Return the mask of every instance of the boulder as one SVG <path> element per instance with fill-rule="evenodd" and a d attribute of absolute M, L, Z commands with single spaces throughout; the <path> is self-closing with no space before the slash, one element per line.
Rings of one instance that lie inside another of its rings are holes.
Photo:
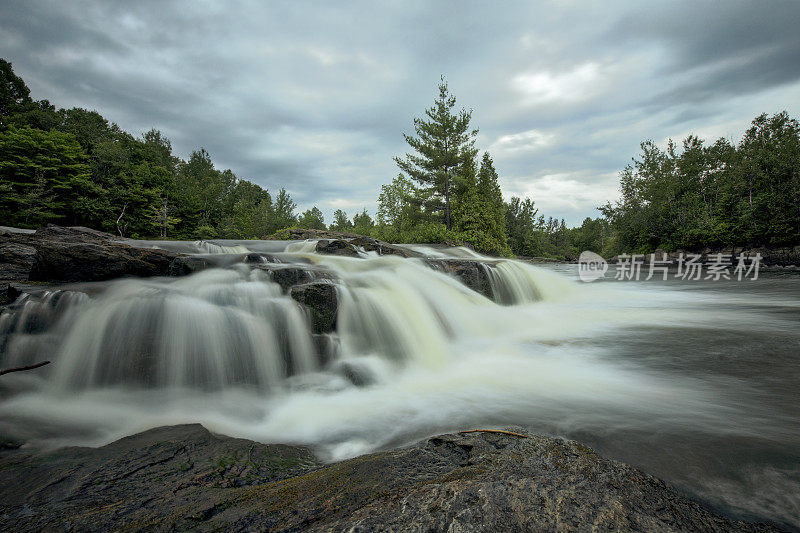
<path fill-rule="evenodd" d="M 170 276 L 183 276 L 192 274 L 199 271 L 211 268 L 213 265 L 207 258 L 191 256 L 180 256 L 175 258 L 170 262 L 167 274 Z"/>
<path fill-rule="evenodd" d="M 359 253 L 353 245 L 346 241 L 337 239 L 338 240 L 321 240 L 317 242 L 316 248 L 316 252 L 324 254 L 355 257 L 359 257 Z"/>
<path fill-rule="evenodd" d="M 290 291 L 291 297 L 306 307 L 309 312 L 313 332 L 317 334 L 333 332 L 336 328 L 338 305 L 338 295 L 335 285 L 329 281 L 318 281 L 292 287 Z"/>
<path fill-rule="evenodd" d="M 397 255 L 401 257 L 420 257 L 423 255 L 413 251 L 399 246 L 393 245 L 367 237 L 360 237 L 350 241 L 351 244 L 360 248 L 367 252 L 375 252 L 381 255 Z"/>
<path fill-rule="evenodd" d="M 494 297 L 487 271 L 488 266 L 481 262 L 473 260 L 463 259 L 436 259 L 430 258 L 425 261 L 431 267 L 449 274 L 456 277 L 465 285 L 471 289 L 491 299 Z"/>
<path fill-rule="evenodd" d="M 23 293 L 20 289 L 13 285 L 8 283 L 3 283 L 5 284 L 0 284 L 0 306 L 4 306 L 12 303 Z"/>
<path fill-rule="evenodd" d="M 197 424 L 153 429 L 98 448 L 68 447 L 39 457 L 25 448 L 0 452 L 0 528 L 6 531 L 364 531 L 685 531 L 729 532 L 778 531 L 772 526 L 732 520 L 717 514 L 669 487 L 662 481 L 621 462 L 607 459 L 575 441 L 534 435 L 518 429 L 505 433 L 483 431 L 437 435 L 406 447 L 374 453 L 324 466 L 306 447 L 266 444 L 212 434 Z"/>
<path fill-rule="evenodd" d="M 36 257 L 36 248 L 30 244 L 30 237 L 26 234 L 0 232 L 0 280 L 7 281 L 27 281 Z"/>
<path fill-rule="evenodd" d="M 30 272 L 29 280 L 34 281 L 48 281 L 67 282 L 107 280 L 125 276 L 147 277 L 152 276 L 165 276 L 170 274 L 170 264 L 180 255 L 163 250 L 136 248 L 122 243 L 111 241 L 82 241 L 40 240 L 36 246 L 36 258 Z"/>
<path fill-rule="evenodd" d="M 271 280 L 280 285 L 284 293 L 287 293 L 293 286 L 307 283 L 315 279 L 311 272 L 305 269 L 291 266 L 288 267 L 269 269 Z"/>
<path fill-rule="evenodd" d="M 164 250 L 139 248 L 128 245 L 120 237 L 87 228 L 77 227 L 66 228 L 50 224 L 32 233 L 0 231 L 0 281 L 18 281 L 71 282 L 107 280 L 125 276 L 151 276 L 184 275 L 208 266 L 182 255 Z M 178 258 L 188 258 L 183 262 L 172 263 Z"/>

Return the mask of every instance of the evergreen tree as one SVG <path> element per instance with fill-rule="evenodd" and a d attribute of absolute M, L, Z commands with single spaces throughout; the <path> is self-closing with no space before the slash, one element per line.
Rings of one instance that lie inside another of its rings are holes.
<path fill-rule="evenodd" d="M 295 214 L 296 204 L 291 198 L 288 192 L 282 187 L 275 199 L 274 206 L 274 220 L 272 232 L 296 225 L 298 220 Z"/>
<path fill-rule="evenodd" d="M 416 154 L 406 154 L 404 158 L 395 157 L 395 160 L 401 170 L 422 186 L 420 192 L 426 210 L 439 214 L 447 229 L 450 230 L 453 224 L 452 211 L 453 190 L 458 176 L 463 172 L 467 164 L 474 159 L 477 151 L 473 146 L 478 129 L 470 129 L 471 111 L 462 110 L 456 114 L 453 110 L 456 104 L 456 98 L 449 93 L 447 84 L 442 76 L 439 86 L 439 96 L 435 101 L 433 106 L 424 112 L 429 120 L 414 118 L 415 137 L 404 134 L 405 140 Z"/>
<path fill-rule="evenodd" d="M 11 63 L 0 57 L 0 126 L 7 126 L 7 118 L 14 113 L 21 111 L 23 107 L 32 103 L 29 89 L 22 79 L 16 75 L 13 71 Z"/>
<path fill-rule="evenodd" d="M 337 209 L 334 213 L 334 219 L 329 229 L 333 231 L 337 231 L 344 232 L 348 231 L 352 229 L 353 225 L 347 217 L 347 213 L 340 209 Z"/>
<path fill-rule="evenodd" d="M 374 223 L 372 219 L 365 209 L 363 209 L 361 214 L 357 213 L 353 218 L 352 231 L 355 233 L 363 235 L 370 235 L 373 227 L 374 227 Z"/>
<path fill-rule="evenodd" d="M 485 250 L 489 253 L 494 253 L 500 255 L 508 255 L 510 251 L 507 244 L 505 208 L 497 173 L 492 160 L 488 152 L 484 152 L 477 182 L 477 191 L 481 201 L 481 221 L 482 229 L 491 243 L 491 250 Z"/>
<path fill-rule="evenodd" d="M 324 218 L 322 212 L 315 206 L 311 209 L 306 211 L 299 216 L 298 226 L 302 228 L 311 229 L 323 230 L 327 229 L 324 222 Z"/>
<path fill-rule="evenodd" d="M 20 129 L 10 127 L 0 134 L 0 182 L 8 192 L 3 195 L 0 207 L 0 217 L 7 224 L 28 227 L 55 220 L 74 225 L 84 223 L 98 208 L 98 202 L 102 190 L 92 182 L 85 154 L 73 136 L 53 130 L 47 132 L 26 127 Z"/>

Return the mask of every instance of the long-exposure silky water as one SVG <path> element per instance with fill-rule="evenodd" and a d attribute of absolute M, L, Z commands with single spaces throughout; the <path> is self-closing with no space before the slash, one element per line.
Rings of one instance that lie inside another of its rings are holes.
<path fill-rule="evenodd" d="M 562 272 L 518 261 L 483 257 L 467 249 L 408 247 L 410 258 L 359 251 L 355 258 L 316 253 L 317 242 L 238 241 L 192 242 L 127 241 L 137 246 L 165 248 L 206 258 L 213 267 L 182 278 L 127 279 L 44 290 L 25 295 L 0 316 L 0 349 L 7 364 L 26 364 L 46 357 L 54 362 L 40 373 L 12 376 L 2 382 L 0 430 L 25 438 L 34 446 L 105 443 L 140 430 L 165 424 L 200 422 L 213 431 L 262 441 L 311 444 L 324 458 L 339 459 L 403 443 L 435 432 L 474 427 L 522 425 L 541 432 L 575 437 L 663 477 L 711 503 L 741 516 L 775 516 L 790 523 L 798 518 L 798 504 L 784 495 L 800 493 L 796 458 L 800 437 L 785 428 L 797 408 L 787 400 L 765 404 L 763 382 L 713 371 L 707 353 L 666 340 L 679 336 L 746 357 L 731 331 L 741 331 L 744 309 L 748 315 L 747 330 L 797 347 L 799 337 L 791 319 L 800 307 L 798 294 L 773 298 L 774 285 L 762 295 L 753 287 L 747 298 L 704 284 L 690 290 L 670 284 L 577 283 L 571 271 Z M 320 329 L 313 306 L 303 305 L 279 279 L 288 270 L 332 297 L 323 303 L 333 315 L 326 328 Z M 441 264 L 468 266 L 486 281 L 485 291 L 475 291 Z M 746 463 L 748 476 L 742 477 L 725 458 Z M 728 439 L 727 449 L 713 455 L 708 448 Z M 676 346 L 665 351 L 662 341 Z"/>

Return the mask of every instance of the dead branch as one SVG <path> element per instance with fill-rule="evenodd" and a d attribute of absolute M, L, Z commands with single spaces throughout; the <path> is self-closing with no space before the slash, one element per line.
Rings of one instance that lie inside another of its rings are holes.
<path fill-rule="evenodd" d="M 483 429 L 475 429 L 469 430 L 460 431 L 457 433 L 462 434 L 479 432 L 503 434 L 514 436 L 522 438 L 528 438 L 528 436 L 523 434 L 502 430 Z"/>
<path fill-rule="evenodd" d="M 30 370 L 38 368 L 46 365 L 50 363 L 50 361 L 44 361 L 31 365 L 18 367 L 14 368 L 4 369 L 0 370 L 0 375 L 2 375 L 14 372 Z"/>

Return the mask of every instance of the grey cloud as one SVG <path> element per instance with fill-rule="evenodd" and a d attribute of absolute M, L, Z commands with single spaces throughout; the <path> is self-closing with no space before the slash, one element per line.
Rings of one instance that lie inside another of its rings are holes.
<path fill-rule="evenodd" d="M 536 131 L 553 142 L 493 153 L 508 193 L 535 192 L 537 203 L 559 211 L 545 213 L 578 223 L 613 194 L 613 175 L 638 152 L 638 143 L 647 137 L 659 140 L 703 127 L 715 132 L 737 122 L 742 131 L 757 112 L 785 109 L 800 113 L 800 91 L 784 91 L 773 109 L 760 109 L 760 93 L 800 85 L 800 42 L 795 36 L 800 4 L 787 2 L 753 3 L 649 2 L 645 7 L 625 2 L 461 3 L 456 10 L 451 2 L 358 2 L 342 6 L 326 2 L 272 2 L 267 5 L 239 2 L 140 2 L 125 4 L 91 1 L 60 3 L 9 0 L 0 5 L 0 47 L 35 94 L 63 107 L 91 107 L 135 134 L 157 127 L 170 137 L 179 156 L 205 146 L 217 165 L 272 189 L 285 186 L 304 210 L 314 204 L 325 206 L 328 220 L 334 205 L 364 206 L 373 211 L 380 186 L 398 173 L 391 158 L 406 151 L 401 132 L 412 133 L 412 120 L 432 104 L 440 74 L 445 74 L 460 106 L 472 108 L 484 150 L 502 138 Z M 548 84 L 546 94 L 539 85 L 526 92 L 519 85 L 520 78 Z"/>

